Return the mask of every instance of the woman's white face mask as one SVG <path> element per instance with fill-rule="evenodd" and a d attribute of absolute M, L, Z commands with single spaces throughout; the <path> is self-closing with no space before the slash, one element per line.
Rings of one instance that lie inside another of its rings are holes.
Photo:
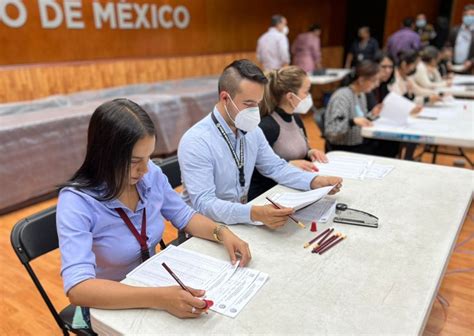
<path fill-rule="evenodd" d="M 235 104 L 229 94 L 228 97 L 235 108 L 238 112 L 235 118 L 235 120 L 231 117 L 225 104 L 224 107 L 228 116 L 234 124 L 236 128 L 237 128 L 245 132 L 249 132 L 255 130 L 260 122 L 261 121 L 259 107 L 257 106 L 253 107 L 249 107 L 239 111 L 238 107 Z"/>
<path fill-rule="evenodd" d="M 295 113 L 302 114 L 306 114 L 313 105 L 313 102 L 311 94 L 309 94 L 303 99 L 302 99 L 296 95 L 297 94 L 292 93 L 299 101 L 293 112 Z"/>

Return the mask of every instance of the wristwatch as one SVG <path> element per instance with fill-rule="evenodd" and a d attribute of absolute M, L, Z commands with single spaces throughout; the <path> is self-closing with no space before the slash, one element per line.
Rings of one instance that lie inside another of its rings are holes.
<path fill-rule="evenodd" d="M 220 242 L 224 241 L 223 240 L 219 238 L 219 234 L 222 229 L 227 229 L 229 228 L 225 225 L 219 224 L 214 228 L 213 232 L 213 236 L 216 241 Z"/>

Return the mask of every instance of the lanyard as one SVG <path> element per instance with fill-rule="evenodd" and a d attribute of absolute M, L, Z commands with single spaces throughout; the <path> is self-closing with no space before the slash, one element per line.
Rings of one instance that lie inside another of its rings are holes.
<path fill-rule="evenodd" d="M 136 239 L 140 245 L 141 255 L 142 262 L 150 258 L 150 255 L 147 243 L 148 238 L 146 234 L 146 210 L 144 207 L 143 212 L 141 230 L 140 235 L 137 230 L 125 212 L 122 208 L 115 208 L 115 209 Z"/>
<path fill-rule="evenodd" d="M 214 115 L 212 111 L 211 116 L 211 117 L 217 128 L 221 134 L 228 146 L 231 152 L 235 162 L 239 171 L 239 182 L 242 189 L 245 185 L 244 162 L 245 164 L 244 154 L 244 150 L 243 137 L 241 137 L 240 142 L 240 159 L 238 158 L 236 153 L 225 131 Z"/>

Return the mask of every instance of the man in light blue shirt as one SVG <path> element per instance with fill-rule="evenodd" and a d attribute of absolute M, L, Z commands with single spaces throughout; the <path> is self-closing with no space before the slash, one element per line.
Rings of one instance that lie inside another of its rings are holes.
<path fill-rule="evenodd" d="M 465 6 L 463 14 L 462 24 L 451 29 L 447 44 L 453 47 L 453 58 L 454 64 L 460 64 L 464 65 L 464 70 L 461 72 L 468 72 L 471 68 L 474 57 L 474 5 L 470 4 L 470 5 Z"/>
<path fill-rule="evenodd" d="M 238 60 L 226 67 L 219 80 L 219 101 L 211 113 L 186 132 L 179 144 L 178 153 L 184 188 L 183 199 L 198 211 L 216 221 L 228 224 L 262 222 L 269 227 L 276 228 L 285 224 L 293 209 L 275 209 L 272 205 L 260 206 L 245 204 L 252 174 L 254 167 L 263 175 L 272 179 L 283 185 L 302 190 L 307 190 L 335 184 L 334 193 L 338 192 L 341 185 L 342 179 L 335 177 L 325 177 L 303 171 L 289 164 L 274 153 L 258 125 L 260 118 L 258 105 L 263 98 L 264 89 L 267 79 L 259 68 L 249 60 Z"/>

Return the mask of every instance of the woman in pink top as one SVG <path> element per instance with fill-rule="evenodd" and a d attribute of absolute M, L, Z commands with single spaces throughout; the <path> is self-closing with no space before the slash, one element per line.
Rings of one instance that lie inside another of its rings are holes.
<path fill-rule="evenodd" d="M 293 64 L 298 66 L 307 72 L 312 72 L 316 69 L 321 69 L 321 46 L 320 42 L 321 28 L 318 24 L 315 24 L 310 27 L 309 31 L 298 35 L 293 44 L 291 50 L 293 57 Z"/>

